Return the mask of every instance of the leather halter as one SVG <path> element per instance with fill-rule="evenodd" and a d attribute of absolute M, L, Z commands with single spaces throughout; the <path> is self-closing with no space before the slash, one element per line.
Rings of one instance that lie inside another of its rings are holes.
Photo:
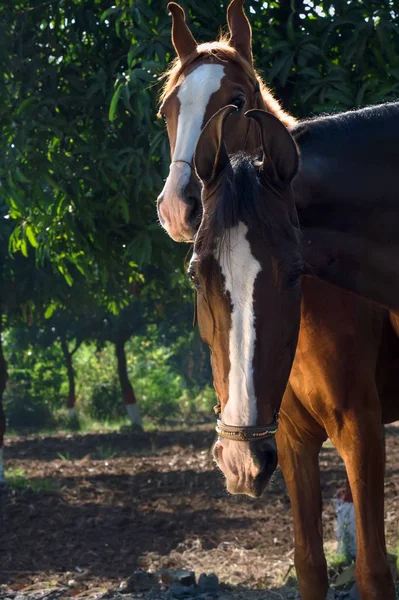
<path fill-rule="evenodd" d="M 227 425 L 223 422 L 221 417 L 217 418 L 217 423 L 215 429 L 220 438 L 221 437 L 235 441 L 240 441 L 249 442 L 264 439 L 275 436 L 278 429 L 278 422 L 279 414 L 275 413 L 273 421 L 270 425 L 260 426 L 237 426 Z M 214 408 L 216 414 L 221 414 L 221 406 L 219 402 Z"/>

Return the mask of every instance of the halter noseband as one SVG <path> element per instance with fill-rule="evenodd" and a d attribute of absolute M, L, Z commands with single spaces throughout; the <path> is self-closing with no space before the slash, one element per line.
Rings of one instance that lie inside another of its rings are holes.
<path fill-rule="evenodd" d="M 217 418 L 216 431 L 219 436 L 220 437 L 236 441 L 245 441 L 250 442 L 275 436 L 278 429 L 278 422 L 279 414 L 275 413 L 273 421 L 270 425 L 262 426 L 237 426 L 227 425 L 223 422 L 221 417 Z M 214 408 L 216 414 L 221 414 L 221 406 L 219 402 Z"/>

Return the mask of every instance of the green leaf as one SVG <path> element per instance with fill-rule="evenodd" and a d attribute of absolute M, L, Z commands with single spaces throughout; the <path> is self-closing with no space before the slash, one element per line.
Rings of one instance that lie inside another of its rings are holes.
<path fill-rule="evenodd" d="M 130 219 L 130 215 L 128 203 L 124 197 L 121 197 L 120 200 L 122 212 L 124 218 L 126 223 L 129 223 Z"/>
<path fill-rule="evenodd" d="M 20 242 L 20 249 L 23 255 L 27 258 L 28 256 L 28 249 L 26 239 L 21 239 Z"/>
<path fill-rule="evenodd" d="M 116 112 L 117 106 L 124 84 L 122 82 L 118 84 L 114 93 L 111 100 L 108 117 L 111 122 L 115 119 Z"/>
<path fill-rule="evenodd" d="M 109 16 L 116 14 L 121 12 L 121 9 L 118 7 L 112 6 L 114 7 L 111 7 L 106 10 L 101 14 L 100 19 L 102 21 L 106 20 Z"/>
<path fill-rule="evenodd" d="M 50 304 L 47 308 L 44 314 L 45 319 L 50 319 L 56 310 L 57 309 L 57 305 L 55 304 Z"/>
<path fill-rule="evenodd" d="M 38 247 L 38 243 L 33 229 L 31 225 L 27 224 L 25 228 L 25 233 L 31 245 L 36 248 Z"/>
<path fill-rule="evenodd" d="M 17 110 L 16 108 L 16 113 L 18 116 L 22 114 L 25 110 L 28 107 L 39 102 L 38 98 L 31 96 L 22 101 L 18 106 Z"/>

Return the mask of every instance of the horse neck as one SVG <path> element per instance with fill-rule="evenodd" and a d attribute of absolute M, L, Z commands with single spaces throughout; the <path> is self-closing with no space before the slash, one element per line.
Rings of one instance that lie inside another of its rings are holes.
<path fill-rule="evenodd" d="M 336 196 L 323 204 L 320 200 L 320 195 L 307 192 L 306 196 L 296 195 L 296 200 L 302 237 L 301 252 L 308 274 L 373 301 L 388 308 L 399 315 L 399 240 L 394 232 L 399 230 L 399 210 L 392 204 L 386 204 L 377 194 L 374 202 L 365 195 L 363 210 L 360 204 L 340 197 L 340 185 L 335 185 L 334 190 Z M 379 214 L 374 210 L 378 203 Z M 305 197 L 307 202 L 300 205 Z M 387 219 L 391 221 L 388 228 Z M 386 211 L 387 217 L 383 218 Z"/>
<path fill-rule="evenodd" d="M 361 234 L 356 235 L 352 232 L 337 232 L 329 229 L 325 226 L 309 228 L 302 226 L 302 256 L 308 274 L 373 301 L 399 315 L 399 244 L 385 244 L 364 238 Z"/>
<path fill-rule="evenodd" d="M 299 148 L 301 156 L 300 170 L 293 183 L 296 204 L 303 237 L 302 254 L 312 273 L 322 279 L 375 301 L 396 311 L 399 307 L 399 204 L 397 190 L 399 163 L 397 144 L 399 133 L 399 104 L 387 104 L 339 115 L 307 121 L 291 132 Z"/>

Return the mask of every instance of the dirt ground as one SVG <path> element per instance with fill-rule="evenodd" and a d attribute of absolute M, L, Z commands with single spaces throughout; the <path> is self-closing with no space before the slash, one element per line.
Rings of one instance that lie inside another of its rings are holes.
<path fill-rule="evenodd" d="M 17 487 L 5 486 L 0 493 L 1 515 L 0 550 L 0 598 L 50 597 L 53 589 L 64 590 L 59 597 L 100 598 L 109 589 L 115 590 L 138 567 L 152 572 L 161 568 L 184 569 L 217 574 L 225 589 L 246 590 L 245 598 L 258 598 L 260 589 L 268 589 L 270 596 L 263 593 L 262 598 L 296 598 L 293 564 L 293 532 L 290 505 L 283 477 L 278 470 L 267 493 L 260 499 L 227 495 L 221 474 L 213 465 L 208 451 L 214 438 L 211 427 L 193 430 L 140 433 L 124 432 L 118 433 L 38 435 L 9 438 L 5 452 L 6 467 L 17 479 Z M 332 447 L 324 446 L 320 460 L 322 474 L 324 534 L 327 547 L 332 555 L 335 548 L 335 517 L 333 499 L 345 481 L 343 464 Z M 399 426 L 389 426 L 387 430 L 387 470 L 385 487 L 387 540 L 391 550 L 398 546 L 399 462 Z"/>

